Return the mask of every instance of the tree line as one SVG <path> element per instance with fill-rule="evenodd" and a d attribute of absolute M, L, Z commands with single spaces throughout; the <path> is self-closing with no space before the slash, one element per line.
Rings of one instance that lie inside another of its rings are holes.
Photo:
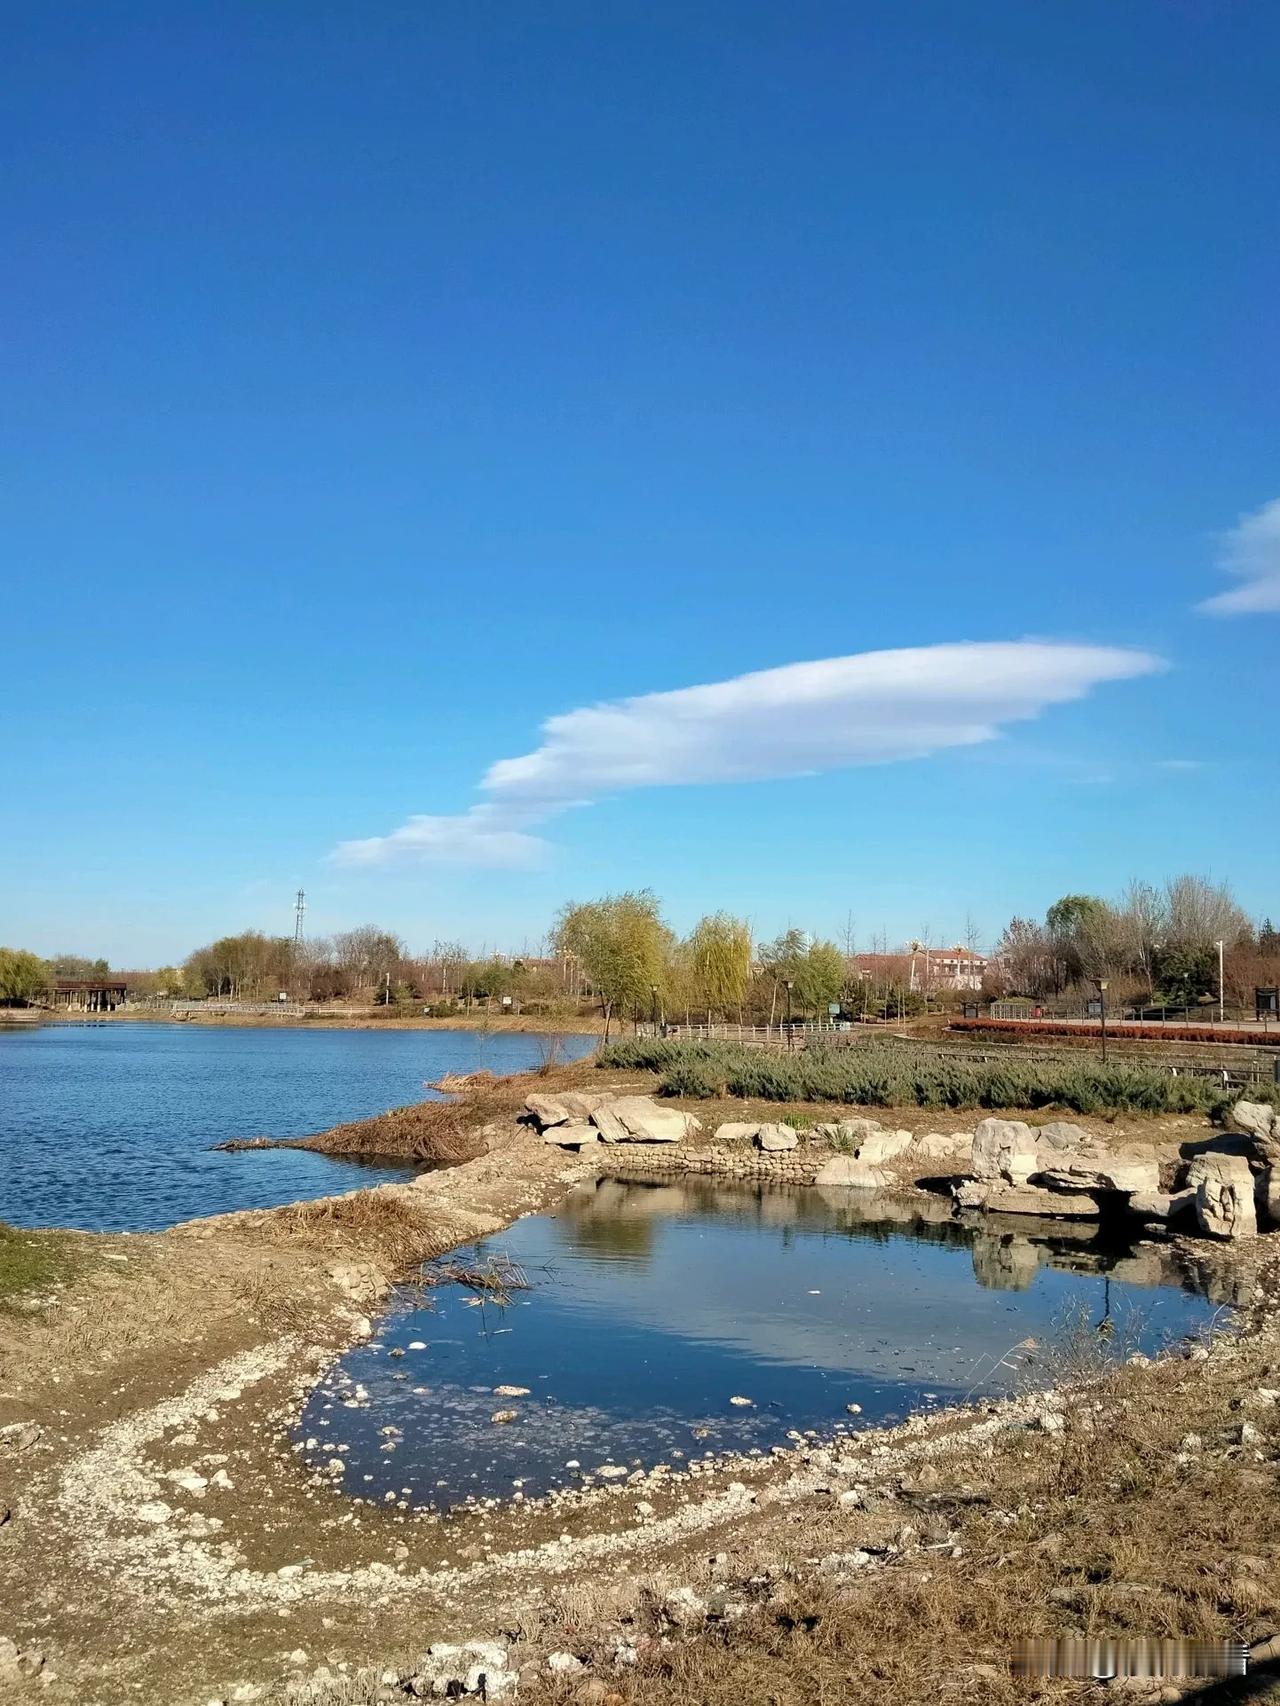
<path fill-rule="evenodd" d="M 1158 886 L 1136 879 L 1114 900 L 1081 893 L 1066 894 L 1048 908 L 1043 921 L 1014 917 L 1004 930 L 986 980 L 987 995 L 1017 994 L 1042 999 L 1092 990 L 1098 978 L 1107 978 L 1109 998 L 1116 1002 L 1186 1008 L 1219 995 L 1219 947 L 1221 942 L 1223 998 L 1234 1007 L 1251 1005 L 1254 988 L 1280 985 L 1280 935 L 1268 917 L 1256 925 L 1236 901 L 1228 884 L 1183 874 Z"/>
<path fill-rule="evenodd" d="M 929 1001 L 928 928 L 909 952 L 890 953 L 882 937 L 860 961 L 850 919 L 838 943 L 793 927 L 770 941 L 756 942 L 749 921 L 722 910 L 707 914 L 683 937 L 670 926 L 654 893 L 644 888 L 563 906 L 541 953 L 534 955 L 472 954 L 462 942 L 437 940 L 427 953 L 411 954 L 397 932 L 372 924 L 301 942 L 248 929 L 197 948 L 181 965 L 121 973 L 133 995 L 268 1001 L 283 993 L 303 1002 L 349 1001 L 418 1006 L 442 1014 L 480 1002 L 553 1015 L 596 1003 L 608 1030 L 622 1017 L 767 1023 L 825 1015 L 833 1003 L 850 1017 L 910 1017 Z M 1115 900 L 1074 892 L 1054 901 L 1042 920 L 1014 917 L 1005 928 L 983 976 L 984 996 L 1082 997 L 1106 976 L 1112 1002 L 1192 1007 L 1218 995 L 1218 941 L 1223 943 L 1225 999 L 1235 1007 L 1251 1004 L 1253 987 L 1280 985 L 1280 935 L 1268 918 L 1255 925 L 1224 883 L 1186 874 L 1157 885 L 1135 880 Z M 108 962 L 67 954 L 46 961 L 21 949 L 0 949 L 0 1002 L 19 1004 L 47 999 L 55 978 L 106 976 Z M 978 933 L 971 923 L 964 932 L 972 950 Z"/>

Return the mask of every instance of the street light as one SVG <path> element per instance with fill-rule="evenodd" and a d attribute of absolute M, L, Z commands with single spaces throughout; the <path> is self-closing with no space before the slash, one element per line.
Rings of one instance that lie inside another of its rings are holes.
<path fill-rule="evenodd" d="M 1224 998 L 1225 994 L 1224 981 L 1224 941 L 1220 940 L 1216 943 L 1218 952 L 1219 1010 L 1219 1021 L 1220 1025 L 1224 1023 Z"/>
<path fill-rule="evenodd" d="M 1102 1062 L 1105 1066 L 1107 1060 L 1106 1003 L 1106 992 L 1109 980 L 1105 978 L 1095 978 L 1094 981 L 1100 995 L 1101 1051 Z"/>

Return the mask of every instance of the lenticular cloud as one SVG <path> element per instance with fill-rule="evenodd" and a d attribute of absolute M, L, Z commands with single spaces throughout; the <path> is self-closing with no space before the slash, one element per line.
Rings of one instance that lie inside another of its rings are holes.
<path fill-rule="evenodd" d="M 1240 583 L 1200 603 L 1196 608 L 1202 613 L 1223 616 L 1280 612 L 1280 499 L 1275 499 L 1254 513 L 1245 516 L 1223 538 L 1218 558 L 1219 567 Z"/>
<path fill-rule="evenodd" d="M 1032 719 L 1054 704 L 1080 699 L 1101 684 L 1146 675 L 1162 667 L 1158 659 L 1136 650 L 1038 641 L 951 644 L 857 654 L 753 672 L 726 681 L 588 706 L 548 719 L 536 751 L 494 763 L 480 784 L 487 801 L 454 816 L 417 816 L 387 835 L 342 844 L 334 855 L 345 864 L 374 864 L 403 857 L 510 867 L 532 862 L 546 845 L 528 830 L 575 805 L 629 789 L 779 778 L 917 758 L 995 739 L 1007 724 Z"/>

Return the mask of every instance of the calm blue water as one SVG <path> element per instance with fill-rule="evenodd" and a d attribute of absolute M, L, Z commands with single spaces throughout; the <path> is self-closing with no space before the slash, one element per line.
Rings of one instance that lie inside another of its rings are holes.
<path fill-rule="evenodd" d="M 605 1465 L 627 1469 L 785 1443 L 789 1431 L 863 1426 L 900 1418 L 910 1410 L 1007 1387 L 1033 1338 L 1039 1346 L 1081 1321 L 1090 1335 L 1105 1316 L 1115 1331 L 1105 1342 L 1117 1351 L 1152 1350 L 1203 1327 L 1215 1312 L 1169 1250 L 1104 1244 L 1096 1231 L 998 1232 L 916 1217 L 871 1193 L 687 1183 L 655 1186 L 604 1180 L 577 1189 L 556 1212 L 520 1220 L 505 1233 L 458 1255 L 463 1260 L 503 1253 L 522 1265 L 532 1286 L 500 1310 L 454 1284 L 400 1292 L 376 1339 L 351 1351 L 309 1401 L 299 1432 L 309 1461 L 322 1466 L 346 1446 L 345 1491 L 362 1497 L 445 1507 L 468 1499 L 584 1483 Z M 495 1386 L 528 1387 L 528 1397 L 502 1397 Z M 515 1409 L 516 1421 L 495 1425 L 493 1413 Z"/>
<path fill-rule="evenodd" d="M 145 1230 L 232 1209 L 273 1206 L 407 1175 L 412 1169 L 370 1165 L 289 1150 L 215 1155 L 208 1146 L 231 1138 L 302 1136 L 424 1098 L 424 1080 L 483 1068 L 502 1074 L 539 1064 L 542 1040 L 533 1035 L 431 1031 L 317 1031 L 118 1022 L 0 1030 L 0 1219 L 24 1227 L 61 1226 L 97 1230 Z M 564 1038 L 565 1055 L 588 1051 L 593 1038 Z"/>

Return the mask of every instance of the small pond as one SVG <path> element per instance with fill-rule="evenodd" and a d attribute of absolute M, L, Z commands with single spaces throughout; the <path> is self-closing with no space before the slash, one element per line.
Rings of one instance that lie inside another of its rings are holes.
<path fill-rule="evenodd" d="M 723 1451 L 767 1450 L 797 1432 L 890 1423 L 915 1409 L 1009 1389 L 1029 1338 L 1041 1346 L 1070 1331 L 1087 1331 L 1119 1353 L 1155 1350 L 1203 1329 L 1219 1311 L 1168 1248 L 1117 1244 L 1092 1227 L 1040 1221 L 975 1228 L 952 1219 L 945 1199 L 914 1202 L 839 1189 L 721 1184 L 700 1180 L 658 1185 L 606 1179 L 576 1188 L 555 1212 L 525 1218 L 495 1237 L 455 1254 L 461 1264 L 504 1257 L 520 1265 L 529 1284 L 498 1307 L 456 1283 L 399 1290 L 374 1339 L 350 1351 L 310 1399 L 299 1428 L 308 1462 L 323 1466 L 342 1448 L 348 1494 L 443 1509 L 475 1497 L 539 1493 Z M 528 1389 L 516 1397 L 496 1394 L 500 1386 Z"/>

